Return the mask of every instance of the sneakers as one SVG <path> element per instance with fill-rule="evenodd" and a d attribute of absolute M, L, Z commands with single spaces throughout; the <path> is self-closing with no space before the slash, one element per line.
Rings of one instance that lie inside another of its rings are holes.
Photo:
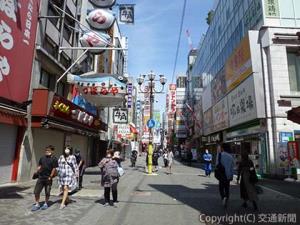
<path fill-rule="evenodd" d="M 109 203 L 105 203 L 104 206 L 105 207 L 109 206 Z"/>
<path fill-rule="evenodd" d="M 32 207 L 31 211 L 34 211 L 32 212 L 39 210 L 40 209 L 40 205 L 38 204 L 34 204 Z"/>
<path fill-rule="evenodd" d="M 43 203 L 45 204 L 41 207 L 41 210 L 45 210 L 49 208 L 48 207 L 47 203 Z"/>
<path fill-rule="evenodd" d="M 67 206 L 65 205 L 61 205 L 59 209 L 61 210 L 65 208 Z"/>

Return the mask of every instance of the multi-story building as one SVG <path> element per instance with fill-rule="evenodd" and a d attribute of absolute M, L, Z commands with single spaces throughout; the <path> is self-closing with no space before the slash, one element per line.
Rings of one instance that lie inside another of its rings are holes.
<path fill-rule="evenodd" d="M 175 132 L 178 143 L 179 144 L 183 143 L 187 137 L 187 132 L 189 131 L 189 127 L 187 121 L 186 114 L 185 116 L 186 106 L 186 96 L 187 76 L 185 75 L 178 75 L 176 81 L 176 118 Z"/>
<path fill-rule="evenodd" d="M 258 171 L 263 174 L 286 174 L 289 165 L 288 156 L 287 141 L 296 139 L 300 126 L 288 120 L 286 112 L 292 108 L 299 105 L 298 78 L 300 74 L 298 69 L 299 63 L 298 51 L 300 44 L 298 40 L 300 20 L 299 16 L 300 8 L 299 0 L 244 0 L 240 1 L 228 0 L 216 1 L 216 6 L 214 10 L 214 16 L 204 38 L 199 47 L 198 54 L 192 72 L 192 76 L 201 75 L 204 89 L 202 100 L 203 122 L 203 133 L 206 138 L 206 142 L 202 143 L 204 148 L 210 146 L 215 153 L 217 142 L 228 142 L 237 160 L 239 160 L 241 152 L 246 151 L 254 161 Z"/>
<path fill-rule="evenodd" d="M 71 68 L 70 72 L 78 75 L 88 72 L 98 72 L 99 64 L 108 69 L 103 72 L 117 74 L 122 77 L 124 66 L 124 51 L 107 51 L 108 58 L 95 57 L 88 52 L 74 67 L 70 67 L 78 57 L 77 51 L 72 48 L 81 46 L 79 42 L 82 25 L 78 22 L 88 14 L 82 12 L 82 1 L 62 0 L 64 1 L 43 1 L 43 5 L 29 1 L 22 1 L 21 23 L 24 24 L 24 30 L 13 33 L 14 43 L 22 43 L 14 48 L 23 54 L 13 54 L 22 56 L 22 60 L 16 57 L 12 58 L 16 65 L 11 64 L 14 72 L 14 82 L 19 79 L 21 87 L 17 86 L 19 94 L 6 85 L 10 82 L 6 82 L 5 86 L 11 89 L 11 96 L 4 96 L 3 104 L 7 103 L 13 107 L 5 107 L 5 111 L 10 117 L 3 122 L 12 125 L 0 125 L 0 131 L 9 136 L 5 144 L 9 152 L 4 168 L 0 162 L 0 171 L 8 175 L 0 182 L 4 183 L 17 180 L 21 181 L 30 179 L 32 174 L 36 170 L 39 157 L 44 154 L 44 149 L 48 144 L 56 147 L 55 155 L 59 157 L 65 145 L 70 145 L 75 149 L 80 150 L 88 165 L 96 164 L 104 152 L 108 142 L 107 131 L 107 123 L 110 116 L 106 107 L 111 105 L 97 105 L 97 102 L 90 102 L 83 98 L 85 92 L 74 95 L 82 86 L 89 85 L 85 82 L 73 83 L 65 76 L 58 82 L 59 77 Z M 114 46 L 123 48 L 126 40 L 120 34 L 119 27 L 116 20 L 110 29 L 111 40 Z M 124 98 L 120 97 L 118 101 L 113 102 L 117 105 L 122 104 Z M 22 71 L 16 71 L 17 67 L 22 68 Z M 115 92 L 111 97 L 118 96 Z M 114 80 L 119 82 L 122 78 Z M 12 22 L 17 18 L 11 18 Z"/>

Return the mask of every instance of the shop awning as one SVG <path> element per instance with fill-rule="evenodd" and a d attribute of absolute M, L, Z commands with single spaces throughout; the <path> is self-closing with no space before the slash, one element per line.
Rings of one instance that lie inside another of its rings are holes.
<path fill-rule="evenodd" d="M 297 108 L 292 108 L 291 110 L 287 111 L 287 119 L 294 122 L 295 123 L 296 123 L 300 124 L 300 107 L 295 107 Z"/>

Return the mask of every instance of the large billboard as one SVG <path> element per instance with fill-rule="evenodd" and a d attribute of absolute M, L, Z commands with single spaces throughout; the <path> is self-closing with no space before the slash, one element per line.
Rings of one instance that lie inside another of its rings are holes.
<path fill-rule="evenodd" d="M 241 42 L 240 44 L 234 51 L 227 61 L 225 66 L 226 86 L 228 92 L 235 88 L 235 87 L 249 76 L 253 72 L 252 68 L 251 55 L 250 49 L 249 38 L 247 35 Z"/>
<path fill-rule="evenodd" d="M 5 1 L 0 0 L 0 5 L 0 96 L 17 102 L 23 102 L 28 100 L 28 98 L 32 69 L 35 41 L 37 25 L 39 9 L 39 0 Z"/>
<path fill-rule="evenodd" d="M 254 83 L 253 76 L 251 76 L 248 78 L 236 88 L 231 92 L 228 95 L 229 116 L 230 126 L 232 126 L 246 122 L 254 119 L 257 118 L 257 112 L 255 94 Z"/>

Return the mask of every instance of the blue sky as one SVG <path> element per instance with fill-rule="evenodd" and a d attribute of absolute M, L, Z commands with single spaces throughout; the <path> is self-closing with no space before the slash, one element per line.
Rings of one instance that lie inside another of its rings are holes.
<path fill-rule="evenodd" d="M 136 4 L 135 9 L 135 23 L 133 26 L 129 25 L 121 25 L 121 31 L 123 35 L 128 37 L 129 41 L 128 64 L 128 73 L 135 78 L 142 74 L 147 74 L 152 70 L 157 74 L 164 74 L 167 78 L 169 83 L 171 83 L 178 39 L 182 11 L 184 0 L 118 0 L 117 3 L 131 3 Z M 206 32 L 207 28 L 206 19 L 208 11 L 212 8 L 213 0 L 187 0 L 186 12 L 184 21 L 182 34 L 176 70 L 176 74 L 185 73 L 187 68 L 187 55 L 189 51 L 189 46 L 185 31 L 189 28 L 194 48 L 198 45 L 201 35 Z M 155 98 L 159 102 L 154 107 L 160 109 L 165 108 L 165 95 L 156 95 Z M 176 78 L 175 76 L 174 83 Z"/>

